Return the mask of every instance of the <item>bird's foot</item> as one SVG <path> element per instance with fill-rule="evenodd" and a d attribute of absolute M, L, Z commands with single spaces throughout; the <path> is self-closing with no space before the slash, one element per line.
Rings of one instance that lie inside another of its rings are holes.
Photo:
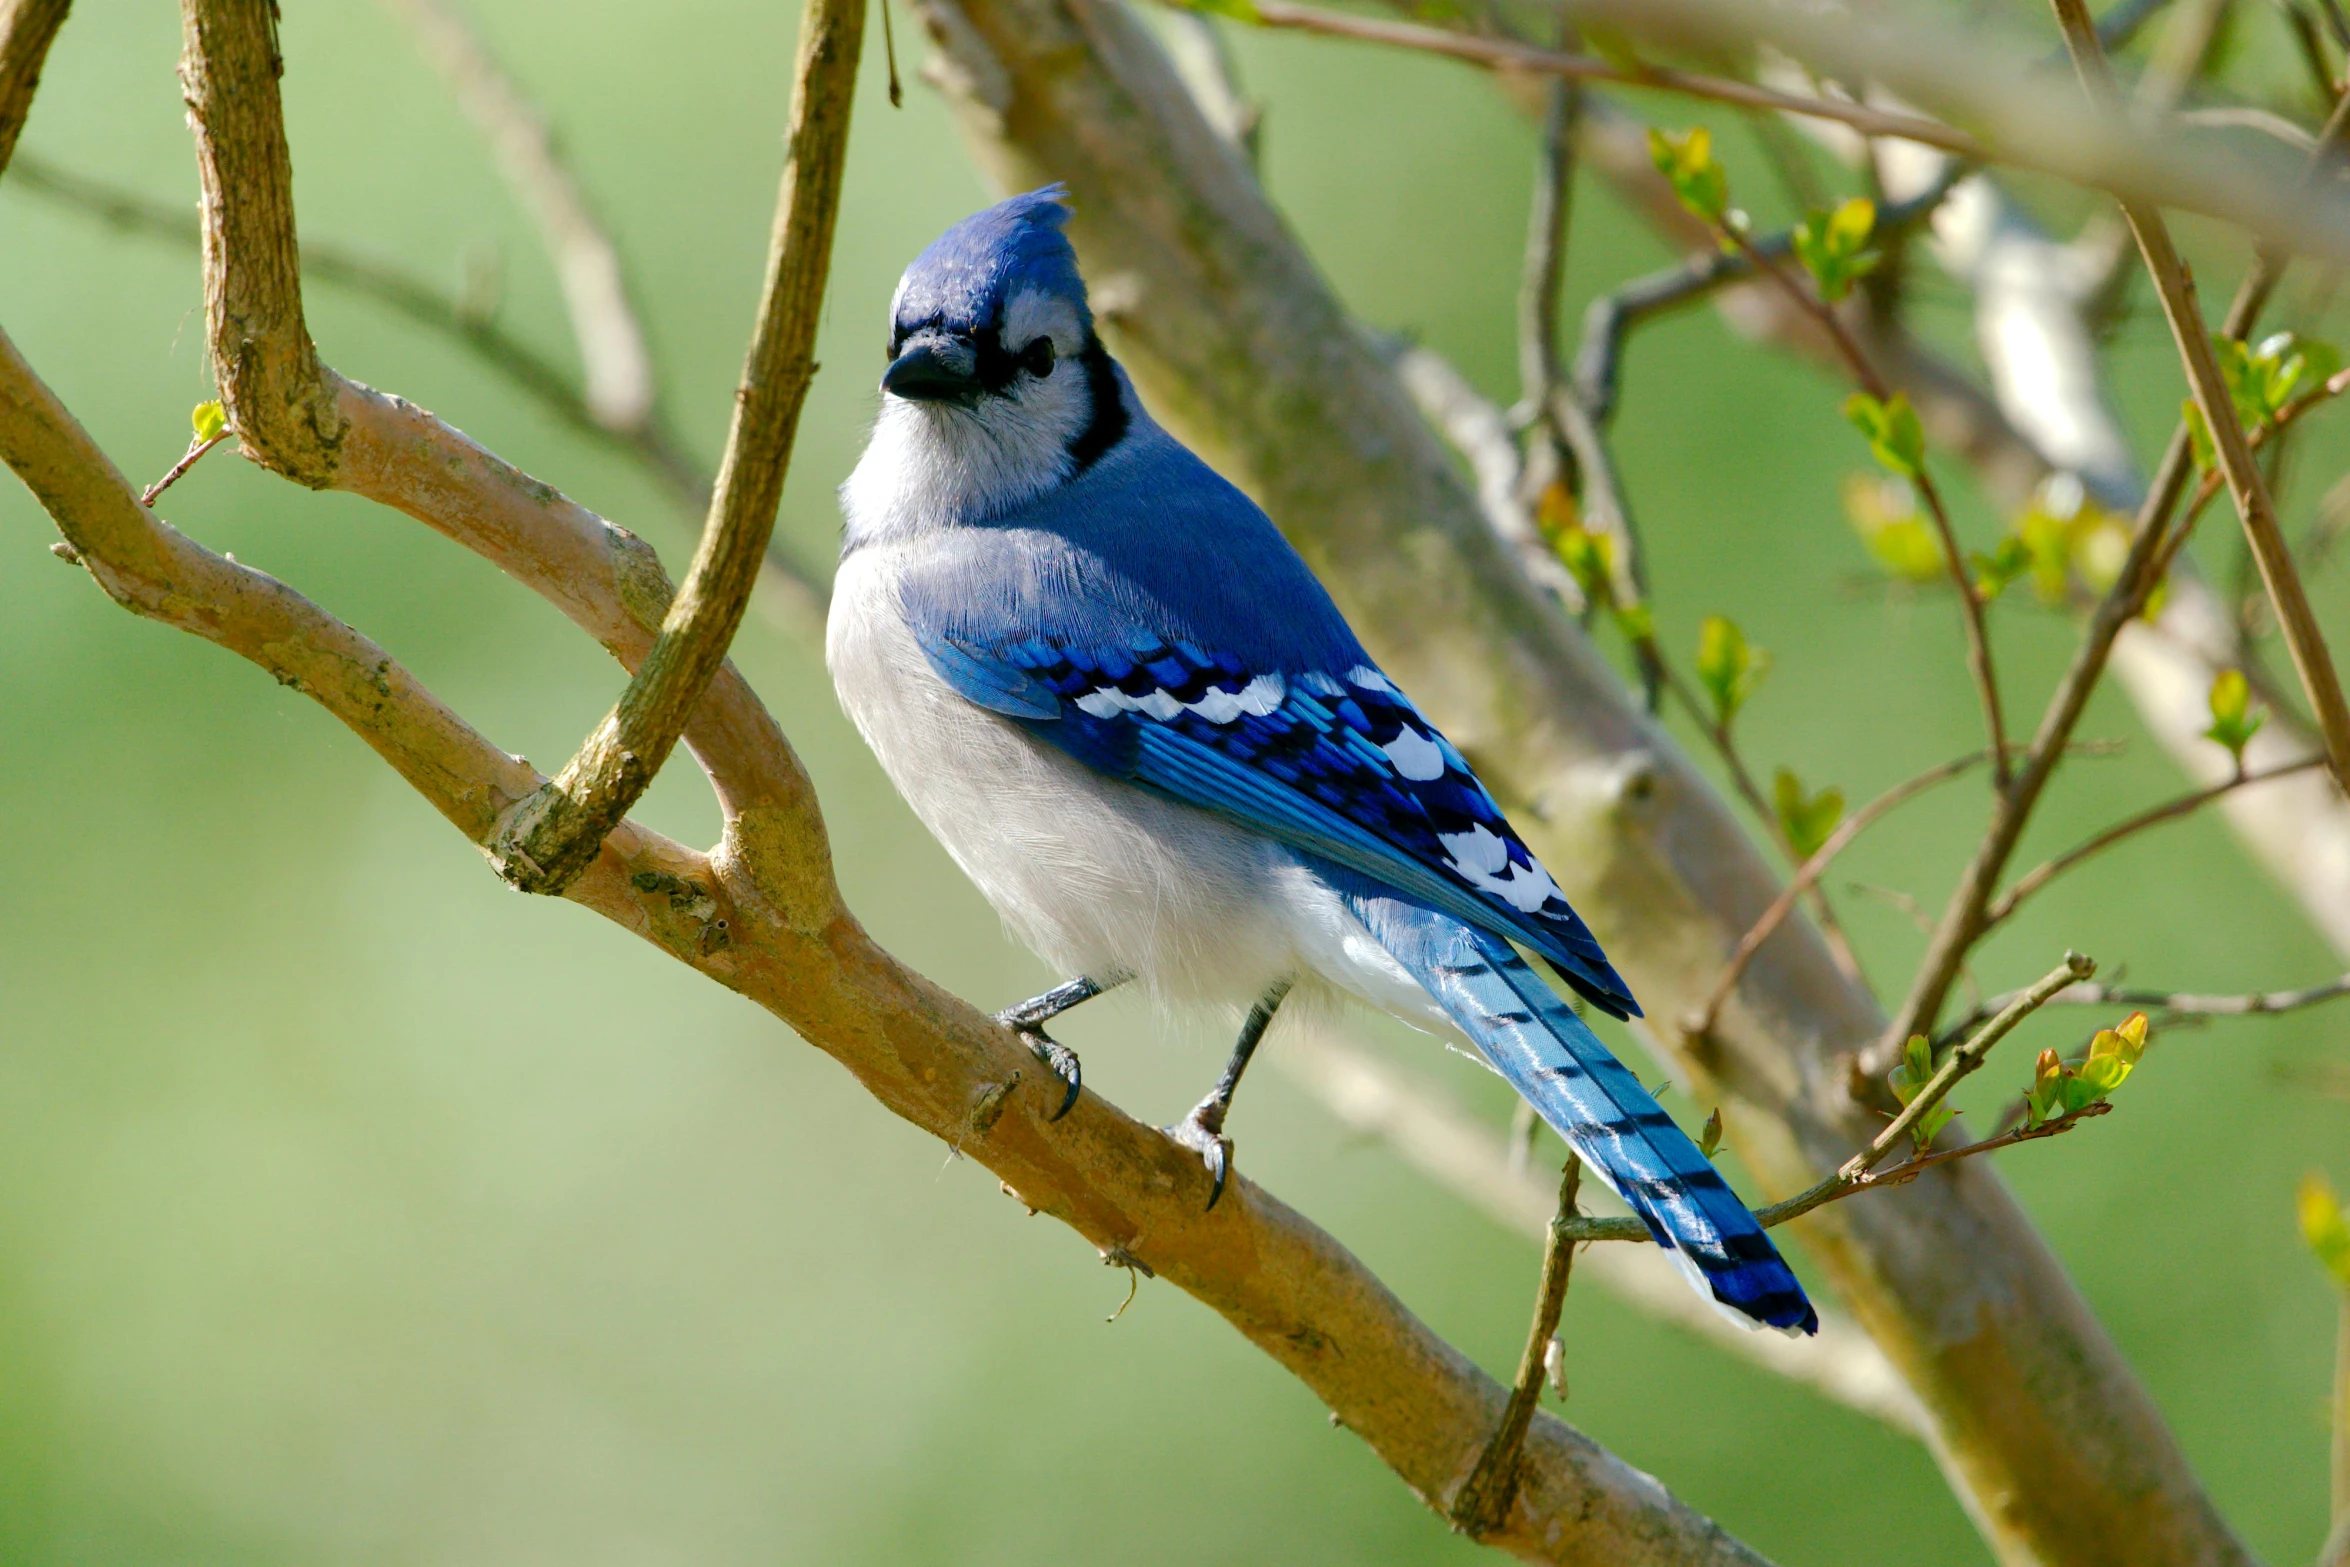
<path fill-rule="evenodd" d="M 1212 1211 L 1223 1193 L 1230 1173 L 1233 1143 L 1223 1132 L 1227 1104 L 1212 1094 L 1192 1110 L 1185 1120 L 1163 1129 L 1171 1139 L 1198 1154 L 1206 1167 L 1212 1182 L 1206 1209 Z"/>
<path fill-rule="evenodd" d="M 1081 1064 L 1076 1053 L 1051 1038 L 1040 1023 L 1018 1015 L 1022 1009 L 1013 1008 L 997 1014 L 995 1019 L 1019 1033 L 1037 1059 L 1065 1084 L 1065 1095 L 1047 1121 L 1057 1121 L 1067 1114 L 1077 1102 L 1082 1086 Z"/>

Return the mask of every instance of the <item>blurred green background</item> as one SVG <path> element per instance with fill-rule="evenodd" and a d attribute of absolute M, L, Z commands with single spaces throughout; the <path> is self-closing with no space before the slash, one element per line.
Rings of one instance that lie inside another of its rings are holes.
<path fill-rule="evenodd" d="M 510 896 L 447 827 L 329 718 L 230 655 L 125 614 L 45 554 L 49 525 L 12 481 L 0 498 L 0 1562 L 17 1563 L 1403 1562 L 1471 1559 L 1352 1436 L 1209 1312 L 1158 1284 L 1107 1327 L 1127 1283 L 1065 1229 L 1032 1220 L 767 1017 L 578 909 Z M 2262 1552 L 2304 1557 L 2323 1531 L 2332 1295 L 2292 1230 L 2291 1184 L 2312 1166 L 2350 1179 L 2345 1105 L 2305 1085 L 2340 1054 L 2336 1013 L 2170 1033 L 2105 1122 L 2006 1157 L 2004 1169 L 2159 1402 L 2222 1508 Z M 1732 613 L 1775 662 L 1746 726 L 1753 755 L 1863 796 L 1976 742 L 1951 605 L 1869 589 L 1835 486 L 1865 460 L 1826 379 L 1742 344 L 1698 312 L 1639 340 L 1620 437 L 1669 639 L 1686 647 L 1703 613 Z M 795 14 L 773 4 L 488 0 L 472 8 L 496 50 L 541 102 L 637 269 L 676 413 L 706 461 L 721 440 L 773 202 Z M 1295 39 L 1248 38 L 1240 55 L 1268 112 L 1267 183 L 1340 292 L 1369 322 L 1421 335 L 1504 399 L 1532 133 L 1490 84 L 1461 68 Z M 1982 1563 L 1988 1556 L 1919 1448 L 1584 1289 L 1568 1305 L 1573 1421 L 1782 1562 Z M 617 671 L 538 600 L 398 515 L 286 485 L 222 452 L 177 487 L 168 515 L 360 624 L 500 743 L 546 762 L 565 753 L 617 691 Z M 497 260 L 507 324 L 567 363 L 567 334 L 546 263 L 474 134 L 388 13 L 360 0 L 288 8 L 286 89 L 303 232 L 448 281 Z M 194 257 L 0 183 L 0 322 L 132 476 L 161 474 L 208 389 Z M 1493 1369 L 1514 1362 L 1534 1277 L 1533 1249 L 1334 1125 L 1286 1078 L 1262 1072 L 1235 1123 L 1244 1166 L 1356 1248 L 1436 1328 Z M 2143 981 L 2209 990 L 2308 983 L 2339 964 L 2210 819 L 2117 853 L 2031 908 L 1980 960 L 1986 986 L 2013 985 L 2074 944 Z M 940 227 L 988 199 L 931 93 L 888 109 L 875 36 L 859 112 L 825 334 L 780 531 L 802 560 L 829 561 L 897 270 Z M 837 711 L 816 650 L 754 617 L 736 650 L 821 785 L 849 900 L 893 951 L 987 1007 L 1047 983 L 895 799 Z M 313 286 L 309 317 L 342 371 L 413 398 L 683 560 L 691 530 L 631 466 L 524 401 L 464 353 L 332 288 Z M 167 8 L 87 5 L 63 30 L 23 146 L 49 161 L 193 208 Z M 1071 1021 L 1092 1085 L 1144 1116 L 1171 1120 L 1221 1061 L 1222 1033 L 1109 1001 Z M 2179 785 L 2119 699 L 2100 699 L 2088 732 L 2133 740 L 2125 757 L 2074 767 L 2028 846 L 2045 852 Z M 1916 806 L 1838 871 L 1939 904 L 1985 805 L 1979 785 Z M 1570 305 L 1664 257 L 1588 185 L 1577 213 Z M 1998 614 L 2004 671 L 2019 711 L 2036 712 L 2072 633 L 2022 603 Z M 2142 310 L 2124 332 L 2121 385 L 2149 450 L 2181 395 L 2167 348 Z M 1505 1117 L 1499 1089 L 1422 1039 L 1378 1036 L 1435 1087 Z M 1922 945 L 1900 914 L 1847 899 L 1866 956 L 1897 982 Z M 644 808 L 655 826 L 707 842 L 715 812 L 682 764 Z M 2295 519 L 2350 454 L 2330 413 L 2307 446 Z M 2075 1037 L 2079 1016 L 2036 1025 L 1976 1097 L 2013 1090 L 2034 1050 Z M 1926 281 L 1929 321 L 1966 353 L 1962 301 Z M 1741 194 L 1766 215 L 1776 198 L 1733 134 Z M 2350 600 L 2337 574 L 2318 585 L 2327 624 L 2350 641 Z M 2222 571 L 2234 548 L 2219 522 L 2203 544 Z M 1971 543 L 1999 524 L 1965 496 Z"/>

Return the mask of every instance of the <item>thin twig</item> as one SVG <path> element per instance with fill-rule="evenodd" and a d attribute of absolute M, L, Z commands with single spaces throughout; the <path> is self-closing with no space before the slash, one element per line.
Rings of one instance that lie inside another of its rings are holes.
<path fill-rule="evenodd" d="M 803 16 L 785 163 L 757 325 L 747 356 L 725 456 L 700 545 L 652 647 L 617 703 L 558 776 L 512 814 L 493 858 L 505 879 L 527 892 L 557 892 L 593 861 L 603 840 L 651 785 L 724 658 L 750 598 L 772 531 L 802 403 L 816 370 L 813 349 L 829 268 L 865 13 L 864 0 L 815 0 Z"/>
<path fill-rule="evenodd" d="M 1922 463 L 1910 480 L 1934 524 L 1948 574 L 1959 597 L 1966 636 L 1969 668 L 1984 715 L 1996 787 L 2004 793 L 2012 779 L 2003 708 L 1994 666 L 1983 598 L 1969 569 L 1937 484 Z M 1764 255 L 1738 226 L 1720 225 L 1720 232 L 1824 330 L 1846 362 L 1861 389 L 1880 403 L 1890 400 L 1893 391 L 1836 308 L 1774 258 Z"/>
<path fill-rule="evenodd" d="M 1503 37 L 1459 32 L 1332 11 L 1282 0 L 1251 0 L 1248 18 L 1266 27 L 1390 45 L 1444 56 L 1488 67 L 1661 90 L 1750 109 L 1797 114 L 1838 122 L 1870 135 L 1892 136 L 1940 147 L 1971 159 L 1990 160 L 1991 150 L 1969 133 L 1925 116 L 1881 109 L 1847 100 L 1784 93 L 1733 79 L 1640 64 L 1620 64 L 1593 56 L 1536 46 Z"/>
<path fill-rule="evenodd" d="M 1546 1244 L 1555 1210 L 1556 1186 L 1517 1163 L 1515 1135 L 1504 1137 L 1450 1101 L 1438 1087 L 1321 1028 L 1299 1031 L 1273 1059 L 1348 1129 L 1383 1142 L 1412 1168 L 1517 1233 Z M 1819 1335 L 1803 1339 L 1755 1332 L 1732 1324 L 1696 1295 L 1660 1248 L 1619 1248 L 1578 1259 L 1578 1275 L 1615 1293 L 1627 1303 L 1757 1367 L 1811 1388 L 1912 1438 L 1923 1438 L 1927 1427 L 1916 1400 L 1873 1341 L 1846 1315 L 1824 1306 Z"/>
<path fill-rule="evenodd" d="M 2278 520 L 2272 496 L 2249 446 L 2202 316 L 2195 289 L 2160 210 L 2141 200 L 2124 196 L 2122 205 L 2156 288 L 2224 476 L 2277 613 L 2280 627 L 2314 713 L 2336 781 L 2350 791 L 2350 707 Z M 2083 0 L 2051 0 L 2084 90 L 2100 109 L 2112 101 L 2114 89 L 2109 67 Z"/>
<path fill-rule="evenodd" d="M 2248 435 L 2248 447 L 2256 453 L 2274 448 L 2281 438 L 2308 413 L 2350 391 L 2350 368 L 2336 373 L 2310 395 L 2295 400 L 2279 411 L 2274 420 L 2260 425 Z M 2224 486 L 2219 470 L 2205 471 L 2179 519 L 2166 536 L 2153 566 L 2154 579 L 2157 583 L 2167 574 L 2190 538 L 2204 511 Z"/>
<path fill-rule="evenodd" d="M 2322 983 L 2291 990 L 2229 994 L 2204 994 L 2095 983 L 2068 986 L 2048 998 L 2047 1005 L 2123 1007 L 2176 1017 L 2227 1017 L 2276 1015 L 2350 996 L 2350 973 Z M 2017 991 L 1989 998 L 1951 1026 L 1937 1043 L 1946 1043 L 2014 1002 L 2023 992 Z"/>
<path fill-rule="evenodd" d="M 1557 1330 L 1570 1280 L 1575 1248 L 1565 1237 L 1565 1228 L 1574 1221 L 1582 1170 L 1580 1158 L 1570 1151 L 1565 1164 L 1555 1217 L 1546 1237 L 1537 1301 L 1511 1393 L 1495 1432 L 1450 1505 L 1452 1526 L 1475 1540 L 1493 1532 L 1503 1524 L 1516 1498 L 1525 1439 L 1544 1383 L 1547 1351 Z"/>
<path fill-rule="evenodd" d="M 1643 324 L 1755 276 L 1754 263 L 1744 251 L 1711 246 L 1679 263 L 1594 298 L 1586 308 L 1573 376 L 1574 392 L 1602 427 L 1612 420 L 1618 398 L 1624 352 L 1631 332 Z M 1951 161 L 1933 186 L 1909 200 L 1888 206 L 1878 215 L 1877 234 L 1889 237 L 1909 232 L 1930 217 L 1974 168 L 1963 161 Z M 1793 231 L 1784 230 L 1750 241 L 1753 250 L 1774 260 L 1793 254 Z"/>
<path fill-rule="evenodd" d="M 2075 847 L 2039 865 L 2021 877 L 1987 909 L 1982 925 L 1986 933 L 2011 916 L 2017 907 L 2052 880 L 2091 857 L 2144 830 L 2188 815 L 2205 805 L 2237 789 L 2266 782 L 2324 765 L 2324 757 L 2314 757 L 2253 773 L 2241 773 L 2217 785 L 2187 793 L 2135 815 L 2100 832 Z"/>
<path fill-rule="evenodd" d="M 2066 961 L 2026 990 L 2017 993 L 1978 1033 L 1948 1054 L 1937 1072 L 1865 1148 L 1851 1157 L 1836 1172 L 1797 1196 L 1753 1212 L 1758 1224 L 1770 1229 L 1833 1202 L 1872 1188 L 1905 1183 L 1932 1166 L 1985 1153 L 2039 1136 L 2056 1135 L 2089 1115 L 2104 1113 L 2097 1104 L 2020 1135 L 2010 1135 L 1951 1149 L 1919 1154 L 1890 1170 L 1875 1174 L 1875 1168 L 1963 1078 L 1980 1067 L 1987 1052 L 2042 1004 L 2095 972 L 2093 962 L 2076 953 L 2067 953 Z M 1569 1229 L 1575 1241 L 1651 1239 L 1643 1220 L 1634 1218 L 1577 1220 Z"/>
<path fill-rule="evenodd" d="M 162 477 L 141 493 L 141 504 L 149 507 L 200 459 L 234 432 L 226 428 L 211 437 L 194 439 L 186 451 Z"/>
<path fill-rule="evenodd" d="M 1701 1012 L 1688 1019 L 1687 1031 L 1700 1037 L 1711 1033 L 1720 1013 L 1752 959 L 1793 910 L 1799 898 L 1818 883 L 1828 867 L 1870 825 L 1895 808 L 1940 783 L 1953 779 L 1986 760 L 1986 753 L 1976 752 L 1932 768 L 1885 791 L 1842 821 L 1814 853 L 1803 861 L 1782 891 L 1740 939 Z"/>
<path fill-rule="evenodd" d="M 1998 801 L 1982 840 L 1954 888 L 1909 991 L 1877 1045 L 1855 1057 L 1855 1092 L 1870 1093 L 1909 1034 L 1930 1029 L 1980 932 L 1997 883 L 2100 680 L 2122 630 L 2141 614 L 2171 555 L 2166 548 L 2171 518 L 2193 474 L 2193 446 L 2184 422 L 2176 425 L 2133 521 L 2131 546 L 2113 582 L 2095 607 L 2072 660 L 2052 694 L 2012 786 Z M 2223 337 L 2246 340 L 2282 275 L 2283 257 L 2257 245 L 2252 266 L 2240 283 L 2220 330 Z M 2350 94 L 2342 96 L 2319 136 L 2320 149 L 2302 173 L 2304 186 L 2316 178 L 2327 156 L 2350 134 Z"/>

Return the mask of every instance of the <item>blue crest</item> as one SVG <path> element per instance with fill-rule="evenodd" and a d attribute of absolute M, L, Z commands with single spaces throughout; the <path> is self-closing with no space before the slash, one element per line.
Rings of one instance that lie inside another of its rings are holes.
<path fill-rule="evenodd" d="M 1039 290 L 1070 301 L 1087 330 L 1092 326 L 1075 253 L 1062 230 L 1070 215 L 1064 186 L 1056 184 L 1007 199 L 950 227 L 911 263 L 901 281 L 893 324 L 893 345 L 913 330 L 929 324 L 953 332 L 973 333 L 999 325 L 1006 303 L 1020 291 Z"/>

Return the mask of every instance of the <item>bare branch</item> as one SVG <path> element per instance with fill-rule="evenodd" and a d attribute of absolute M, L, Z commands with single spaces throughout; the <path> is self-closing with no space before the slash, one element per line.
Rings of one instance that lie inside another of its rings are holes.
<path fill-rule="evenodd" d="M 460 105 L 488 140 L 499 166 L 535 224 L 555 268 L 586 375 L 585 403 L 593 419 L 604 428 L 629 434 L 650 428 L 656 417 L 658 389 L 650 353 L 617 247 L 594 215 L 543 117 L 448 0 L 383 0 L 414 31 L 428 59 L 450 85 Z"/>
<path fill-rule="evenodd" d="M 2330 1514 L 2332 1522 L 2327 1555 L 2337 1560 L 2350 1553 L 2350 1544 L 2335 1544 L 2330 1542 L 2350 1539 L 2350 1291 L 2341 1292 L 2337 1305 L 2337 1338 L 2329 1413 L 2330 1437 Z"/>
<path fill-rule="evenodd" d="M 2290 169 L 2247 165 L 2240 152 L 2153 118 L 2124 115 L 2050 91 L 2033 57 L 1986 42 L 1983 29 L 1910 11 L 1865 14 L 1817 11 L 1754 0 L 1566 0 L 1569 13 L 1659 46 L 1742 56 L 1759 44 L 1774 46 L 1825 80 L 1872 84 L 1941 116 L 1940 124 L 1976 127 L 1983 145 L 1966 147 L 1924 136 L 1903 137 L 1983 161 L 2028 168 L 2159 207 L 2173 207 L 2220 219 L 2298 253 L 2350 258 L 2350 203 L 2298 189 Z"/>
<path fill-rule="evenodd" d="M 7 168 L 33 102 L 46 55 L 69 10 L 70 0 L 0 0 L 0 171 Z"/>
<path fill-rule="evenodd" d="M 1910 481 L 1934 524 L 1945 566 L 1960 602 L 1967 643 L 1968 666 L 1983 710 L 1996 785 L 2004 792 L 2010 781 L 2010 758 L 2004 717 L 1982 597 L 1965 560 L 1937 484 L 1922 463 Z M 1788 272 L 1784 265 L 1760 253 L 1743 233 L 1727 225 L 1720 231 L 1751 263 L 1816 320 L 1838 350 L 1860 388 L 1879 403 L 1889 400 L 1893 391 L 1834 306 Z"/>
<path fill-rule="evenodd" d="M 1737 80 L 1543 49 L 1514 39 L 1366 18 L 1278 0 L 1263 0 L 1249 7 L 1261 24 L 1413 49 L 1496 69 L 1614 83 L 1847 125 L 1865 135 L 1900 138 L 1980 161 L 2034 169 L 2067 181 L 2212 216 L 2304 253 L 2350 259 L 2350 212 L 2339 202 L 2294 198 L 2285 180 L 2265 179 L 2217 156 L 2192 134 L 2163 124 L 2099 114 L 2034 89 L 2032 62 L 1908 14 L 1893 25 L 1858 25 L 1850 15 L 1818 16 L 1748 0 L 1568 0 L 1567 12 L 1627 36 L 1669 46 L 1737 55 L 1767 41 L 1835 80 L 1881 80 L 1910 101 L 1941 107 L 1942 120 L 1831 97 L 1787 93 Z M 1984 127 L 1981 135 L 1958 130 L 1959 123 Z"/>
<path fill-rule="evenodd" d="M 2131 816 L 2026 873 L 1990 905 L 1983 920 L 1986 932 L 2008 918 L 2018 906 L 2049 882 L 2089 858 L 2146 829 L 2184 817 L 2235 790 L 2296 774 L 2324 764 L 2324 758 L 2315 757 L 2260 772 L 2243 772 L 2222 783 L 2188 793 Z"/>
<path fill-rule="evenodd" d="M 2350 791 L 2350 707 L 2283 534 L 2265 478 L 2254 460 L 2202 316 L 2195 289 L 2159 209 L 2125 195 L 2122 206 L 2153 279 L 2215 449 L 2217 464 L 2229 487 L 2320 730 L 2335 780 Z M 2052 0 L 2084 90 L 2101 106 L 2112 101 L 2113 85 L 2104 53 L 2082 0 Z"/>
<path fill-rule="evenodd" d="M 2030 987 L 2018 993 L 1971 1038 L 1949 1052 L 1937 1072 L 1870 1142 L 1830 1176 L 1796 1196 L 1754 1211 L 1763 1228 L 1772 1228 L 1863 1191 L 1909 1182 L 1926 1169 L 2068 1130 L 2081 1119 L 2106 1112 L 2104 1104 L 2094 1104 L 2034 1128 L 1930 1153 L 1922 1152 L 1890 1170 L 1878 1172 L 1874 1169 L 1947 1095 L 1959 1081 L 1979 1068 L 1987 1051 L 2030 1014 L 2064 988 L 2078 983 L 2094 971 L 2094 964 L 2077 953 L 2068 953 L 2064 963 Z M 1635 1218 L 1577 1221 L 1565 1227 L 1577 1241 L 1652 1239 L 1643 1220 Z"/>
<path fill-rule="evenodd" d="M 213 372 L 246 456 L 315 489 L 331 484 L 346 426 L 303 320 L 289 156 L 283 131 L 275 11 L 261 0 L 184 0 L 180 72 L 203 185 L 202 218 L 206 317 Z"/>
<path fill-rule="evenodd" d="M 1557 1330 L 1570 1280 L 1575 1248 L 1564 1236 L 1564 1227 L 1574 1219 L 1582 1169 L 1580 1157 L 1568 1152 L 1554 1220 L 1547 1230 L 1536 1306 L 1509 1400 L 1492 1438 L 1452 1501 L 1450 1515 L 1454 1526 L 1474 1539 L 1495 1531 L 1506 1518 L 1518 1490 L 1524 1444 L 1544 1381 L 1547 1352 Z"/>
<path fill-rule="evenodd" d="M 2128 1008 L 2184 1017 L 2259 1016 L 2295 1011 L 2350 995 L 2350 974 L 2315 985 L 2291 990 L 2225 995 L 2172 992 L 2153 988 L 2097 984 L 2068 985 L 2048 998 L 2046 1004 Z M 1947 1043 L 2013 1003 L 2024 993 L 2017 991 L 1989 998 L 1952 1026 L 1938 1043 Z"/>
<path fill-rule="evenodd" d="M 1632 331 L 1653 319 L 1708 298 L 1721 289 L 1754 278 L 1756 265 L 1744 250 L 1708 246 L 1682 262 L 1594 298 L 1587 307 L 1574 368 L 1574 392 L 1602 425 L 1612 420 L 1618 396 L 1623 354 Z M 1878 215 L 1876 231 L 1880 236 L 1898 236 L 1929 219 L 1970 171 L 1963 162 L 1951 161 L 1942 177 L 1917 196 L 1885 207 Z M 1792 254 L 1792 231 L 1783 231 L 1751 241 L 1752 250 L 1774 261 Z"/>
<path fill-rule="evenodd" d="M 596 846 L 636 803 L 666 760 L 725 656 L 753 591 L 772 531 L 806 390 L 816 371 L 813 349 L 828 273 L 864 24 L 865 0 L 814 0 L 803 16 L 785 163 L 757 325 L 748 351 L 725 456 L 700 546 L 657 638 L 618 702 L 556 779 L 518 810 L 501 835 L 500 873 L 526 892 L 558 892 L 596 857 Z"/>
<path fill-rule="evenodd" d="M 1838 855 L 1875 821 L 1915 796 L 1956 777 L 1987 759 L 1987 753 L 1977 752 L 1923 772 L 1886 791 L 1843 820 L 1813 854 L 1802 862 L 1783 890 L 1741 938 L 1701 1010 L 1687 1021 L 1688 1032 L 1701 1036 L 1712 1032 L 1719 1015 L 1757 952 L 1792 913 L 1798 900 L 1817 883 Z"/>

